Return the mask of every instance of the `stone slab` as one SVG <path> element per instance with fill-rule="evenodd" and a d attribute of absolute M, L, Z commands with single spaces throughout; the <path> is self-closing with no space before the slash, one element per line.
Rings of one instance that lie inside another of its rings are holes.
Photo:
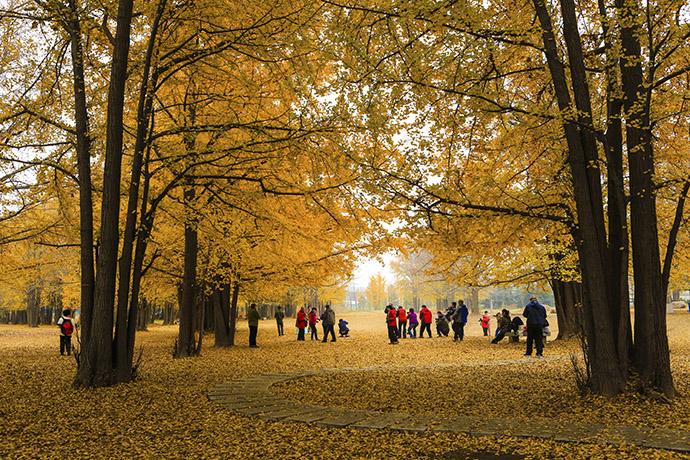
<path fill-rule="evenodd" d="M 268 421 L 278 421 L 289 417 L 294 416 L 305 413 L 303 410 L 296 409 L 293 407 L 287 407 L 282 409 L 278 409 L 263 413 L 258 415 L 260 419 Z"/>
<path fill-rule="evenodd" d="M 433 431 L 440 432 L 469 433 L 470 433 L 471 429 L 476 425 L 476 421 L 470 417 L 454 417 L 456 418 L 446 419 L 441 421 L 433 427 Z"/>
<path fill-rule="evenodd" d="M 649 437 L 644 446 L 669 450 L 686 453 L 690 453 L 690 432 L 664 428 L 658 428 L 649 433 Z"/>
<path fill-rule="evenodd" d="M 371 429 L 381 429 L 389 427 L 392 424 L 399 421 L 405 415 L 397 414 L 383 413 L 385 414 L 371 414 L 367 417 L 362 420 L 355 423 L 350 426 L 354 428 Z"/>
<path fill-rule="evenodd" d="M 237 412 L 242 414 L 248 416 L 258 415 L 262 413 L 265 413 L 276 410 L 283 410 L 289 407 L 285 403 L 280 403 L 276 404 L 270 405 L 255 406 L 255 405 L 242 408 L 236 410 Z"/>
<path fill-rule="evenodd" d="M 345 427 L 351 425 L 360 421 L 366 418 L 366 413 L 342 412 L 335 412 L 328 416 L 315 422 L 316 424 L 325 426 L 340 427 Z"/>
<path fill-rule="evenodd" d="M 405 416 L 407 417 L 402 417 L 397 420 L 389 425 L 389 428 L 396 431 L 406 431 L 421 432 L 426 431 L 430 424 L 437 421 L 431 417 Z"/>
<path fill-rule="evenodd" d="M 318 421 L 328 416 L 330 414 L 322 408 L 317 409 L 313 408 L 306 412 L 293 415 L 285 418 L 284 421 L 296 422 L 309 423 L 313 423 Z"/>
<path fill-rule="evenodd" d="M 578 424 L 572 423 L 570 424 L 562 424 L 552 427 L 553 435 L 553 440 L 565 442 L 577 442 L 590 443 L 598 441 L 606 426 L 599 424 Z"/>

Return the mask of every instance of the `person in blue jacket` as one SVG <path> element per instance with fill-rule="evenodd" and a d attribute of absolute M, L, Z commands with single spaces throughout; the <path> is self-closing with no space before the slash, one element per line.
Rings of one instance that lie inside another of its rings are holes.
<path fill-rule="evenodd" d="M 463 300 L 459 300 L 459 306 L 455 310 L 452 316 L 452 326 L 454 333 L 454 341 L 462 341 L 464 338 L 464 328 L 467 321 L 469 312 Z"/>
<path fill-rule="evenodd" d="M 536 345 L 536 357 L 543 357 L 543 329 L 546 323 L 546 310 L 544 306 L 538 302 L 536 297 L 531 297 L 523 312 L 523 316 L 527 318 L 527 344 L 525 356 L 532 356 L 533 345 Z"/>

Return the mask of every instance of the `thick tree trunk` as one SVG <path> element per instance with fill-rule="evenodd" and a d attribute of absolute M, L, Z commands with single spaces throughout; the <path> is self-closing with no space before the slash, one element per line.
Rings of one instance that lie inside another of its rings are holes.
<path fill-rule="evenodd" d="M 30 327 L 38 327 L 40 320 L 40 310 L 41 294 L 40 287 L 35 283 L 28 286 L 26 297 L 27 301 L 26 306 L 27 322 Z"/>
<path fill-rule="evenodd" d="M 82 342 L 81 361 L 75 383 L 80 386 L 107 386 L 117 382 L 113 367 L 113 311 L 115 304 L 115 291 L 119 234 L 120 187 L 123 137 L 123 123 L 124 101 L 130 41 L 133 0 L 120 0 L 118 6 L 118 16 L 109 87 L 108 100 L 103 190 L 101 212 L 101 233 L 96 275 L 93 310 L 88 341 Z"/>
<path fill-rule="evenodd" d="M 471 287 L 470 309 L 471 314 L 479 314 L 481 311 L 479 300 L 479 288 L 475 287 Z"/>
<path fill-rule="evenodd" d="M 607 242 L 604 222 L 603 203 L 597 147 L 591 127 L 591 112 L 588 87 L 585 73 L 581 46 L 573 0 L 561 0 L 565 41 L 567 45 L 575 106 L 572 103 L 564 66 L 560 59 L 550 15 L 544 0 L 533 0 L 541 27 L 544 50 L 550 72 L 559 109 L 564 118 L 562 122 L 568 148 L 568 162 L 570 166 L 579 227 L 572 231 L 578 249 L 583 285 L 584 329 L 587 342 L 587 351 L 591 374 L 590 388 L 597 394 L 615 395 L 624 389 L 627 376 L 619 364 L 620 354 L 614 332 L 618 326 L 614 323 L 609 300 L 607 255 Z M 578 113 L 574 120 L 572 113 Z"/>
<path fill-rule="evenodd" d="M 230 306 L 231 302 L 230 287 L 229 283 L 224 283 L 221 288 L 216 290 L 213 295 L 214 316 L 215 316 L 214 324 L 215 330 L 215 347 L 227 347 L 232 345 L 230 338 Z"/>
<path fill-rule="evenodd" d="M 176 355 L 180 357 L 194 356 L 196 348 L 195 337 L 195 311 L 196 283 L 196 270 L 198 251 L 198 238 L 195 219 L 192 215 L 193 211 L 188 208 L 187 213 L 189 214 L 185 222 L 184 251 L 184 273 L 183 278 L 182 301 L 180 308 L 180 312 L 179 331 Z M 195 193 L 193 186 L 188 186 L 184 192 L 185 203 L 190 206 L 194 199 Z"/>
<path fill-rule="evenodd" d="M 575 281 L 562 281 L 558 279 L 551 279 L 550 282 L 554 296 L 559 331 L 556 339 L 568 339 L 577 337 L 580 331 L 580 311 L 582 307 L 582 288 L 580 283 Z"/>
<path fill-rule="evenodd" d="M 641 62 L 642 54 L 639 38 L 643 33 L 639 18 L 643 15 L 637 2 L 615 1 L 619 16 L 622 51 L 620 62 L 624 99 L 626 137 L 630 182 L 630 208 L 635 304 L 635 365 L 640 375 L 643 387 L 660 391 L 668 396 L 676 395 L 671 372 L 665 310 L 666 299 L 660 263 L 659 242 L 657 225 L 653 145 L 650 121 L 650 106 L 651 90 L 645 87 Z"/>

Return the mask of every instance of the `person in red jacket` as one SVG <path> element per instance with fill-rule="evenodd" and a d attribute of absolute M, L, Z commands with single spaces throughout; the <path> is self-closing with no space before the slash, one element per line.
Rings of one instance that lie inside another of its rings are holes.
<path fill-rule="evenodd" d="M 397 310 L 391 306 L 387 311 L 387 318 L 388 332 L 390 344 L 398 344 L 397 325 Z"/>
<path fill-rule="evenodd" d="M 307 326 L 307 319 L 306 314 L 303 307 L 301 307 L 297 314 L 296 325 L 298 332 L 298 336 L 297 341 L 305 341 L 305 330 Z"/>
<path fill-rule="evenodd" d="M 398 338 L 407 338 L 407 313 L 405 309 L 399 305 L 397 314 L 398 318 Z"/>
<path fill-rule="evenodd" d="M 309 326 L 311 333 L 311 340 L 319 340 L 318 335 L 316 324 L 320 321 L 318 317 L 317 310 L 314 306 L 309 314 Z"/>
<path fill-rule="evenodd" d="M 430 310 L 428 309 L 426 305 L 422 305 L 422 307 L 419 313 L 421 326 L 420 331 L 420 338 L 423 338 L 424 331 L 426 330 L 430 339 L 432 337 L 431 332 L 432 314 Z"/>

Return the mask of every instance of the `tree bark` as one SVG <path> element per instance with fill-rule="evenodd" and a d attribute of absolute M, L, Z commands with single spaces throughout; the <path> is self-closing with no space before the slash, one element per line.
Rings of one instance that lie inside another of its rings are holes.
<path fill-rule="evenodd" d="M 230 308 L 231 300 L 230 287 L 229 283 L 224 283 L 221 287 L 214 292 L 213 299 L 214 311 L 215 319 L 214 323 L 215 333 L 215 347 L 227 347 L 232 345 L 230 338 Z"/>
<path fill-rule="evenodd" d="M 109 87 L 108 100 L 103 191 L 101 211 L 101 230 L 99 252 L 97 263 L 93 310 L 91 321 L 91 331 L 87 341 L 82 343 L 80 357 L 81 361 L 75 383 L 80 386 L 108 386 L 117 382 L 113 367 L 113 311 L 115 304 L 115 289 L 118 251 L 121 166 L 122 158 L 124 101 L 128 62 L 133 0 L 120 0 L 118 4 L 118 16 Z"/>
<path fill-rule="evenodd" d="M 580 331 L 579 323 L 580 319 L 580 315 L 579 311 L 582 307 L 582 290 L 581 283 L 574 281 L 564 281 L 557 279 L 551 279 L 550 282 L 554 296 L 559 331 L 556 339 L 569 339 L 577 337 Z"/>
<path fill-rule="evenodd" d="M 77 140 L 76 145 L 79 186 L 80 234 L 80 274 L 81 286 L 80 315 L 81 337 L 82 343 L 88 342 L 90 335 L 93 306 L 95 279 L 94 262 L 93 207 L 90 157 L 91 142 L 89 128 L 89 117 L 86 98 L 86 87 L 84 73 L 84 60 L 79 11 L 77 0 L 69 0 L 70 19 L 66 22 L 70 39 L 73 80 L 74 101 L 76 136 Z"/>
<path fill-rule="evenodd" d="M 190 208 L 195 196 L 195 192 L 194 187 L 190 185 L 184 191 L 184 198 L 188 215 L 185 222 L 184 251 L 184 273 L 183 278 L 182 301 L 180 308 L 180 316 L 178 341 L 176 355 L 180 357 L 194 356 L 196 350 L 195 337 L 195 318 L 196 270 L 198 251 L 198 238 L 195 219 L 193 212 Z"/>
<path fill-rule="evenodd" d="M 240 284 L 237 280 L 232 287 L 232 293 L 230 302 L 229 327 L 228 331 L 229 341 L 229 345 L 233 347 L 235 340 L 236 327 L 238 315 L 238 301 L 240 288 Z"/>
<path fill-rule="evenodd" d="M 642 54 L 639 38 L 643 33 L 639 20 L 641 13 L 639 5 L 633 1 L 616 0 L 615 4 L 619 15 L 622 55 L 620 62 L 624 99 L 624 113 L 630 182 L 630 211 L 635 301 L 635 365 L 640 375 L 642 387 L 657 390 L 668 396 L 676 394 L 671 372 L 666 322 L 665 304 L 666 300 L 661 273 L 654 178 L 654 161 L 650 115 L 651 90 L 645 86 L 641 62 Z"/>

